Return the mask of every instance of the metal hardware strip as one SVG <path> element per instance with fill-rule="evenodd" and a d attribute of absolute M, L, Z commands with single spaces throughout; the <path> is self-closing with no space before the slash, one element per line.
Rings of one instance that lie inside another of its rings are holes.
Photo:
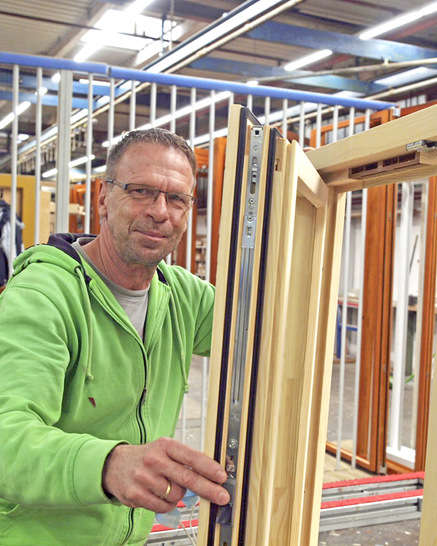
<path fill-rule="evenodd" d="M 238 282 L 237 257 L 239 243 L 240 223 L 240 212 L 243 206 L 242 201 L 242 189 L 247 181 L 245 177 L 249 136 L 248 132 L 251 126 L 259 126 L 259 122 L 247 108 L 243 108 L 240 112 L 238 142 L 235 170 L 235 186 L 233 199 L 228 271 L 226 287 L 226 299 L 224 324 L 229 325 L 233 321 L 234 305 L 234 286 Z M 220 462 L 222 458 L 223 431 L 225 430 L 225 411 L 229 370 L 231 339 L 231 328 L 225 327 L 223 334 L 222 344 L 221 369 L 219 383 L 219 395 L 215 436 L 214 459 Z M 212 504 L 210 510 L 208 528 L 208 545 L 214 544 L 215 540 L 217 518 L 219 506 Z"/>
<path fill-rule="evenodd" d="M 263 137 L 264 131 L 262 127 L 253 127 L 250 136 L 249 166 L 246 184 L 246 192 L 241 249 L 241 264 L 239 274 L 239 304 L 237 312 L 235 339 L 231 384 L 231 402 L 228 423 L 228 433 L 226 443 L 226 469 L 228 473 L 227 485 L 232 497 L 234 493 L 238 464 L 238 454 L 240 443 L 242 405 L 244 389 L 245 363 L 246 357 L 253 274 L 254 251 L 257 226 L 257 212 L 259 197 L 259 187 Z M 220 524 L 220 545 L 230 545 L 232 540 L 234 505 L 232 501 L 227 507 L 219 509 L 217 519 Z"/>

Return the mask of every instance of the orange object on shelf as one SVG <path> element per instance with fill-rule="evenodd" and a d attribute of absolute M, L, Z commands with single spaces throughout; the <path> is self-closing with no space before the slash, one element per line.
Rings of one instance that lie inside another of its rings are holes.
<path fill-rule="evenodd" d="M 100 231 L 100 225 L 98 209 L 98 202 L 101 179 L 96 179 L 91 182 L 91 209 L 90 232 L 97 235 Z M 85 198 L 86 184 L 76 184 L 70 191 L 70 204 L 77 204 L 83 207 L 85 206 Z M 72 233 L 84 233 L 84 228 L 83 221 L 80 220 L 80 216 L 77 214 L 70 214 L 69 223 L 69 231 Z"/>

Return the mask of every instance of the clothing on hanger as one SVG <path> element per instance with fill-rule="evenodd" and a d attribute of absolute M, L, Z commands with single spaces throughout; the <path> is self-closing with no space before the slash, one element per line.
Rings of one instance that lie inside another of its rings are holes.
<path fill-rule="evenodd" d="M 0 286 L 6 284 L 10 275 L 11 265 L 18 254 L 24 250 L 22 240 L 22 231 L 24 225 L 18 216 L 16 216 L 15 225 L 15 244 L 13 249 L 11 249 L 11 234 L 12 236 L 11 220 L 10 205 L 6 202 L 0 199 Z"/>

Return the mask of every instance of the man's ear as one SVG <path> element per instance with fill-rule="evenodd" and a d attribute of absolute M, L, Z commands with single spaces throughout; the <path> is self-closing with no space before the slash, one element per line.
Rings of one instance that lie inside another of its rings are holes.
<path fill-rule="evenodd" d="M 100 219 L 101 218 L 103 218 L 107 216 L 107 201 L 108 195 L 110 191 L 108 185 L 108 183 L 104 180 L 102 180 L 100 185 L 99 192 L 98 206 Z"/>

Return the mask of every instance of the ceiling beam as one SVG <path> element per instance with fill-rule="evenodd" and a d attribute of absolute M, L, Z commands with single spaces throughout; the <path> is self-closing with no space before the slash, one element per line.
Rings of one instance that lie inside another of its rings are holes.
<path fill-rule="evenodd" d="M 78 30 L 76 29 L 72 29 L 67 34 L 63 35 L 62 39 L 58 42 L 47 52 L 47 56 L 60 57 L 68 56 L 67 55 L 75 45 L 79 42 L 81 37 L 87 32 L 87 29 Z M 87 27 L 93 27 L 94 25 L 108 9 L 108 4 L 104 3 L 105 4 L 92 6 L 85 23 Z"/>
<path fill-rule="evenodd" d="M 286 80 L 295 84 L 314 87 L 319 87 L 336 90 L 344 90 L 362 93 L 366 96 L 386 90 L 387 86 L 361 80 L 334 75 L 316 76 L 310 76 L 297 79 L 292 79 Z"/>
<path fill-rule="evenodd" d="M 256 40 L 274 42 L 307 48 L 311 46 L 317 45 L 317 49 L 330 49 L 336 52 L 372 59 L 387 60 L 394 62 L 436 57 L 437 49 L 426 48 L 409 44 L 378 39 L 362 40 L 356 36 L 323 30 L 319 30 L 276 22 L 269 21 L 249 31 L 245 36 Z"/>
<path fill-rule="evenodd" d="M 291 78 L 289 73 L 280 68 L 257 64 L 210 57 L 204 57 L 191 64 L 190 68 L 206 71 L 219 72 L 236 75 L 244 79 L 261 79 L 265 78 L 271 80 L 275 79 L 280 80 L 286 79 L 294 83 L 301 85 L 338 90 L 346 90 L 359 92 L 367 95 L 385 90 L 386 86 L 363 81 L 353 78 L 349 78 L 333 75 L 318 76 L 309 71 L 298 71 L 299 78 L 295 80 Z"/>

